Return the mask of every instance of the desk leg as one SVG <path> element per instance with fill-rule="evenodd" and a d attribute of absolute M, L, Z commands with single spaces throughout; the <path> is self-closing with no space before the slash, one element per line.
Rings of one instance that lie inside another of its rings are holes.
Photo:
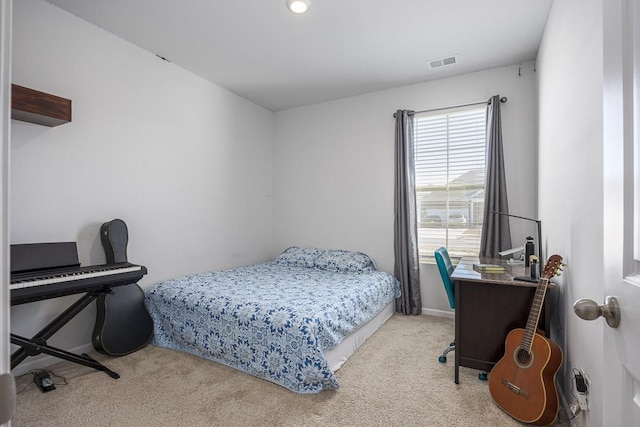
<path fill-rule="evenodd" d="M 454 326 L 455 332 L 455 336 L 454 340 L 456 347 L 454 354 L 455 367 L 454 368 L 454 380 L 455 384 L 459 384 L 459 352 L 458 350 L 460 322 L 459 319 L 459 311 L 460 297 L 459 299 L 460 291 L 460 286 L 458 281 L 455 281 L 454 290 L 455 288 L 455 322 Z"/>

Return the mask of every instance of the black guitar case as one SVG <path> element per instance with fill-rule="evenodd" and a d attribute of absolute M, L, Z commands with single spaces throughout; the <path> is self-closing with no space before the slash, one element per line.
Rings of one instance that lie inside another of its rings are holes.
<path fill-rule="evenodd" d="M 135 283 L 114 287 L 107 293 L 103 293 L 96 299 L 97 313 L 92 340 L 94 348 L 101 353 L 116 356 L 125 355 L 136 351 L 147 345 L 153 336 L 153 322 L 144 303 L 144 294 L 141 288 Z M 127 262 L 126 248 L 128 241 L 128 232 L 126 224 L 121 219 L 115 219 L 102 225 L 100 231 L 101 239 L 106 255 L 107 264 Z"/>

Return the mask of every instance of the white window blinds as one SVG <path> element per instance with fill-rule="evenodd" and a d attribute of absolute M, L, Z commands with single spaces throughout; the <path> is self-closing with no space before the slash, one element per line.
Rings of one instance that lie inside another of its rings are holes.
<path fill-rule="evenodd" d="M 479 251 L 484 203 L 485 165 L 485 149 L 486 105 L 481 105 L 427 113 L 419 113 L 414 116 L 414 134 L 416 197 L 418 213 L 418 231 L 420 258 L 424 262 L 432 262 L 434 258 L 434 251 L 441 246 L 446 247 L 451 257 L 456 258 L 467 255 L 477 255 Z"/>

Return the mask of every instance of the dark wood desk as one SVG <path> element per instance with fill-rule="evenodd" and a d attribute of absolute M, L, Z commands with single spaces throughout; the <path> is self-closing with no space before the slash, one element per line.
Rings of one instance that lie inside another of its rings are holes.
<path fill-rule="evenodd" d="M 538 283 L 515 281 L 514 276 L 528 276 L 529 270 L 523 266 L 510 266 L 503 260 L 472 257 L 463 257 L 451 275 L 455 283 L 455 383 L 459 384 L 459 367 L 462 366 L 489 372 L 504 354 L 506 336 L 513 328 L 525 328 Z M 477 262 L 505 265 L 505 273 L 494 274 L 476 272 L 473 268 L 473 262 Z M 549 305 L 546 297 L 538 326 L 548 337 L 550 331 L 549 318 Z"/>

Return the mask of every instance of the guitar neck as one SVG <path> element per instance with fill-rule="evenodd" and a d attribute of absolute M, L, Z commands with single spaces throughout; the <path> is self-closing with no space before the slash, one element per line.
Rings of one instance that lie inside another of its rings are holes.
<path fill-rule="evenodd" d="M 521 347 L 530 351 L 541 313 L 549 280 L 548 278 L 540 278 L 536 290 L 527 322 L 524 334 L 523 335 Z"/>

